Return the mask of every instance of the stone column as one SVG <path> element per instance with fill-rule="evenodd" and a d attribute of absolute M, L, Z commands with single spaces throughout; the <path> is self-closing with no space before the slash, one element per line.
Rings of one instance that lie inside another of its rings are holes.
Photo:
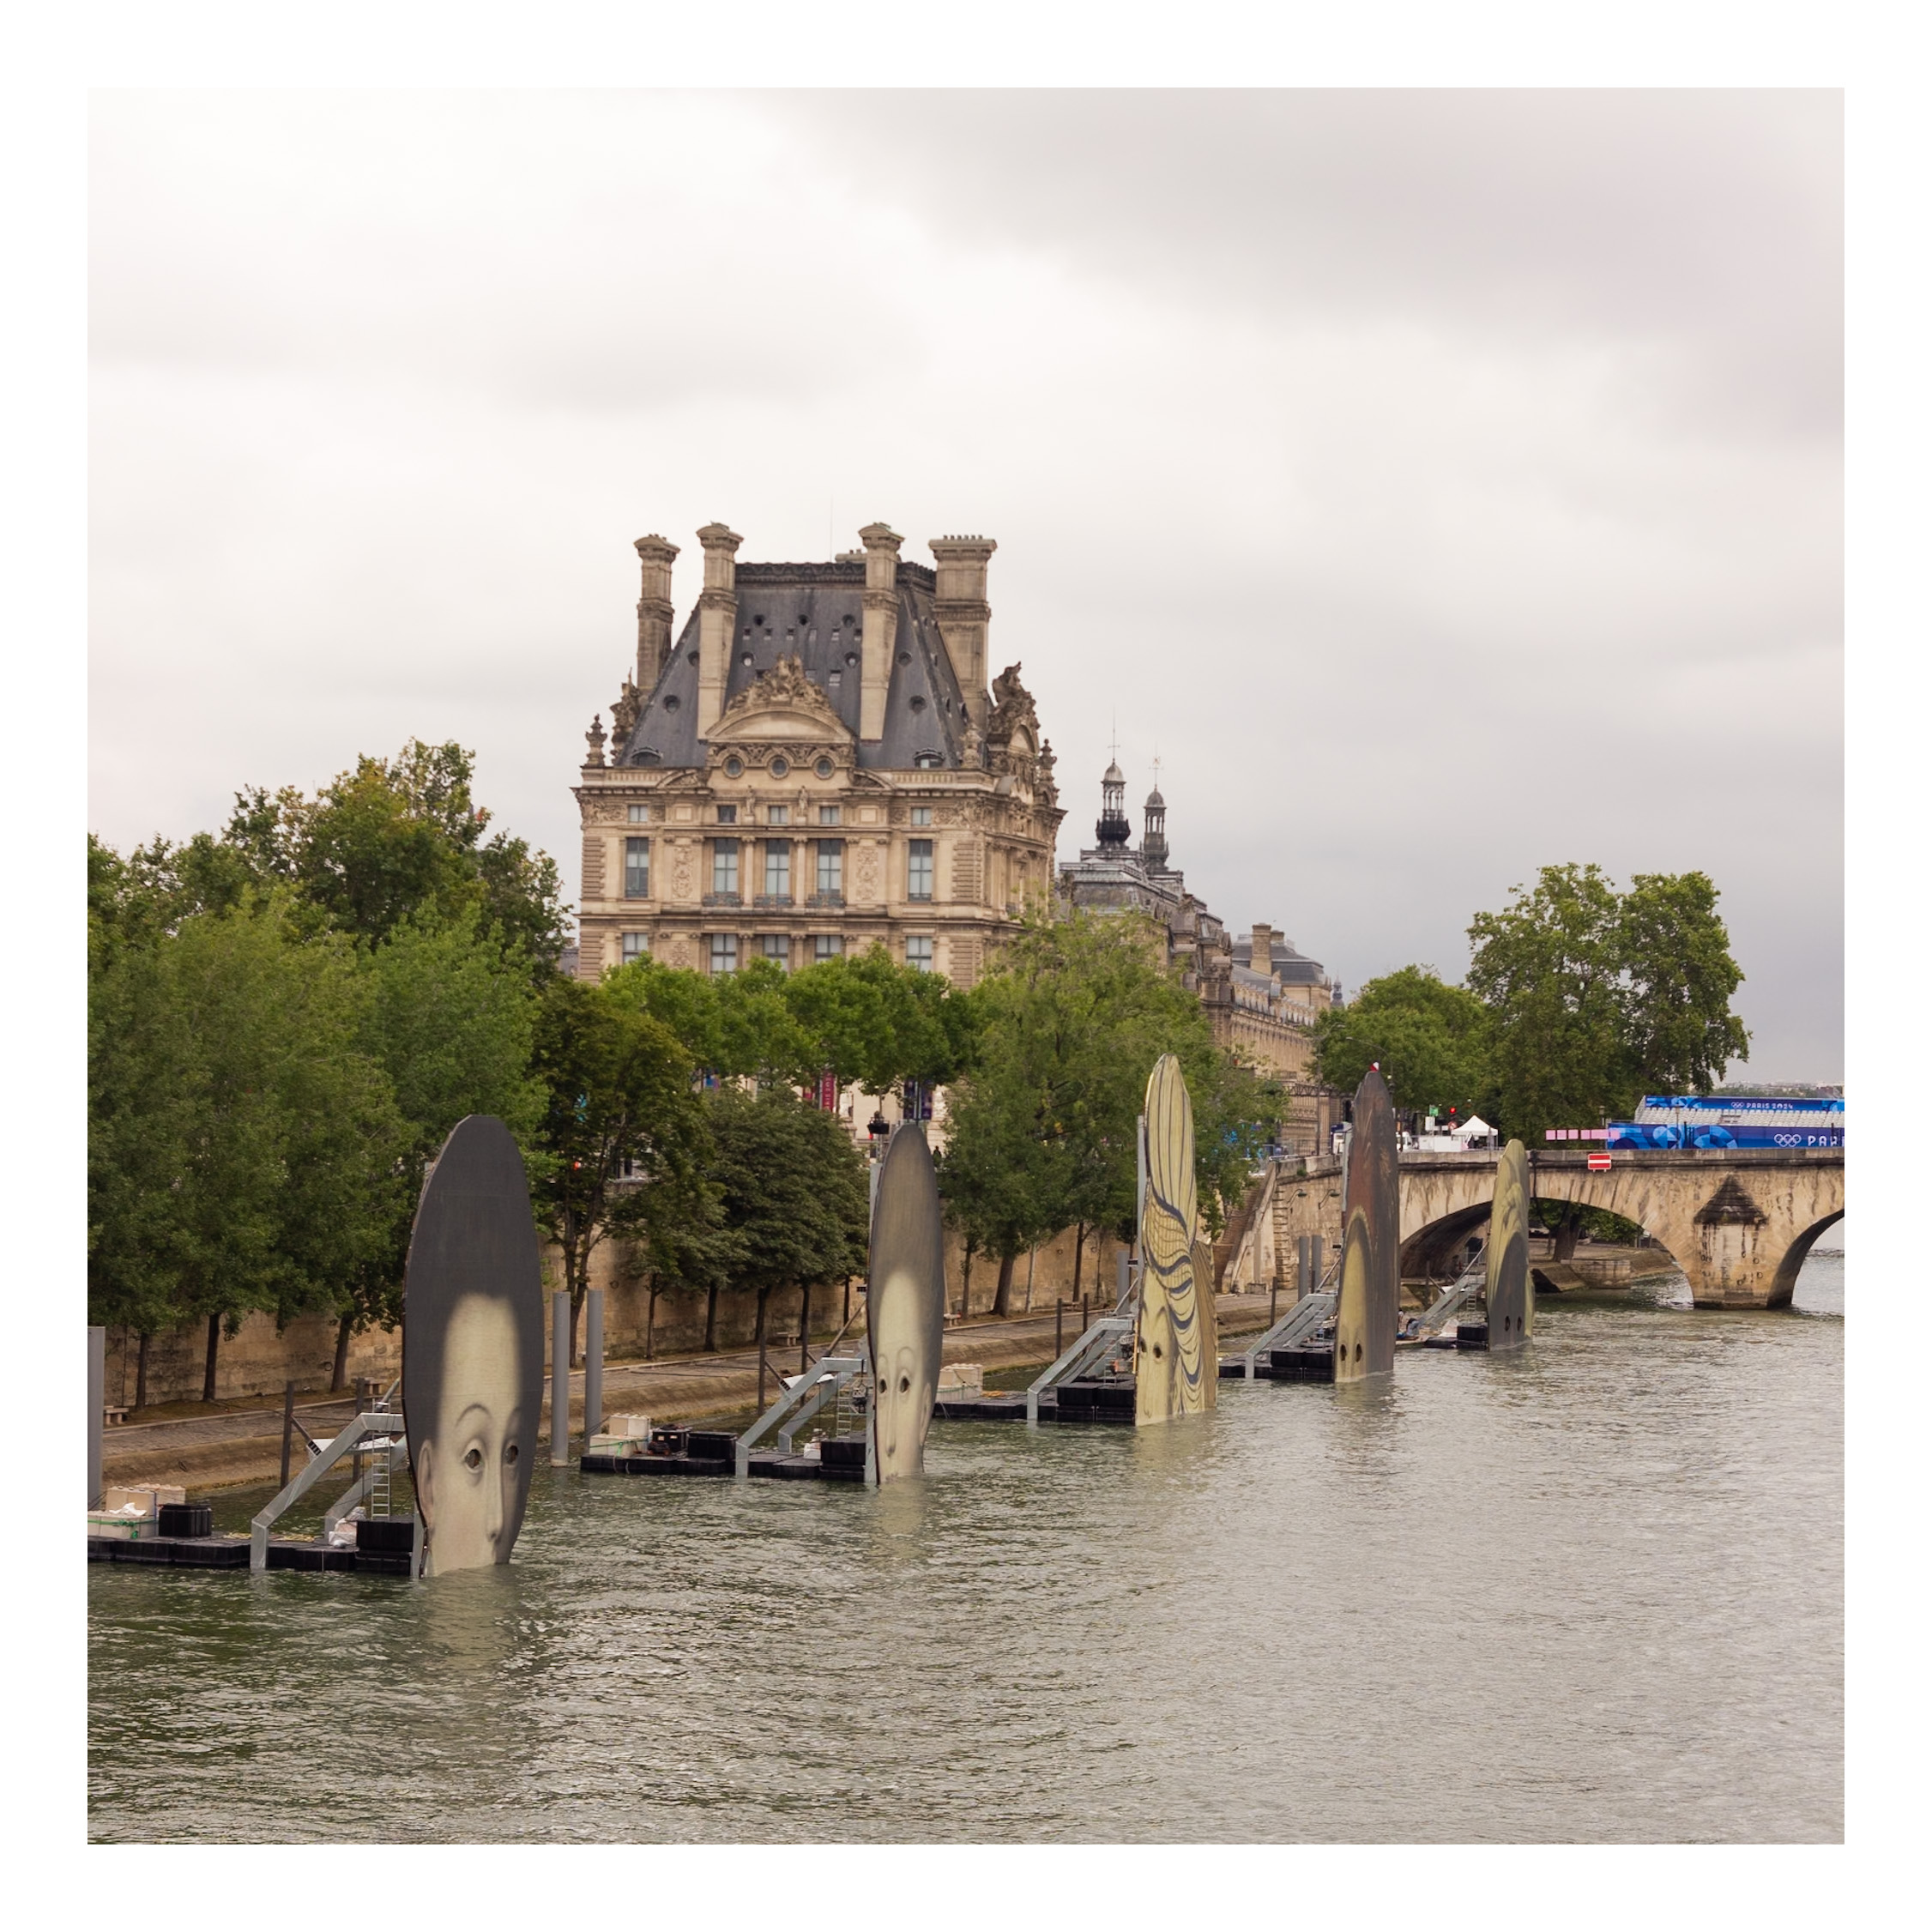
<path fill-rule="evenodd" d="M 700 739 L 707 739 L 721 710 L 738 605 L 735 589 L 735 552 L 744 540 L 720 522 L 700 528 L 697 534 L 704 552 L 704 581 L 699 601 L 699 672 L 696 730 Z"/>
<path fill-rule="evenodd" d="M 672 567 L 679 548 L 655 534 L 636 540 L 635 546 L 642 563 L 642 590 L 637 607 L 638 630 L 637 684 L 645 697 L 653 691 L 670 651 L 674 609 L 672 599 Z"/>
<path fill-rule="evenodd" d="M 897 631 L 898 552 L 903 539 L 882 523 L 874 523 L 859 532 L 866 552 L 866 583 L 863 596 L 861 675 L 860 740 L 876 741 L 882 737 Z"/>
<path fill-rule="evenodd" d="M 979 536 L 949 536 L 930 540 L 929 546 L 936 563 L 935 615 L 972 723 L 982 734 L 986 731 L 991 708 L 987 672 L 990 607 L 987 601 L 987 565 L 997 543 Z"/>

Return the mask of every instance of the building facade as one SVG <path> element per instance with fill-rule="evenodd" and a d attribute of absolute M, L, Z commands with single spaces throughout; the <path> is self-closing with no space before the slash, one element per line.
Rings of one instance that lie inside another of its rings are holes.
<path fill-rule="evenodd" d="M 1059 893 L 1066 905 L 1103 912 L 1143 912 L 1165 933 L 1168 963 L 1206 1008 L 1215 1040 L 1282 1081 L 1289 1101 L 1280 1133 L 1284 1149 L 1304 1153 L 1326 1150 L 1333 1126 L 1342 1119 L 1342 1096 L 1313 1077 L 1314 1026 L 1320 1011 L 1341 1003 L 1340 986 L 1270 925 L 1257 921 L 1248 934 L 1234 935 L 1186 885 L 1183 873 L 1171 864 L 1163 797 L 1157 786 L 1145 800 L 1143 842 L 1136 849 L 1124 806 L 1125 779 L 1116 764 L 1110 764 L 1102 780 L 1102 812 L 1096 825 L 1096 844 L 1059 867 Z"/>
<path fill-rule="evenodd" d="M 861 547 L 823 564 L 738 564 L 739 534 L 715 522 L 700 531 L 703 587 L 675 637 L 671 570 L 679 549 L 655 534 L 636 543 L 643 570 L 635 673 L 625 676 L 608 732 L 594 718 L 577 787 L 583 848 L 577 974 L 585 980 L 646 952 L 671 965 L 719 973 L 760 956 L 791 969 L 882 943 L 894 958 L 970 986 L 1025 905 L 1050 893 L 1059 810 L 1052 753 L 1015 664 L 988 683 L 987 568 L 996 544 L 980 536 L 932 539 L 933 568 L 899 557 L 903 539 L 882 523 L 860 531 Z"/>

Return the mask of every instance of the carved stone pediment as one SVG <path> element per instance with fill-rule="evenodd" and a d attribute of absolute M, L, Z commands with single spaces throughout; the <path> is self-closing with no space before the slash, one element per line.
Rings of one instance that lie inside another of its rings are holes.
<path fill-rule="evenodd" d="M 799 656 L 788 654 L 728 702 L 709 737 L 715 746 L 728 739 L 746 743 L 817 740 L 848 745 L 852 735 L 836 713 L 824 692 L 807 677 Z"/>

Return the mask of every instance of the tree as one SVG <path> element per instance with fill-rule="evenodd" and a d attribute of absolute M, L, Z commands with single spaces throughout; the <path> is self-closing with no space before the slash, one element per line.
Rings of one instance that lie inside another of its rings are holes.
<path fill-rule="evenodd" d="M 405 1128 L 398 1206 L 388 1241 L 353 1279 L 339 1318 L 333 1386 L 344 1387 L 352 1335 L 377 1325 L 392 1329 L 400 1319 L 408 1241 L 426 1170 L 457 1122 L 472 1113 L 502 1118 L 529 1156 L 543 1105 L 543 1088 L 529 1072 L 536 999 L 522 957 L 474 903 L 444 924 L 423 907 L 396 925 L 383 945 L 357 949 L 368 993 L 362 1028 L 363 1045 L 389 1075 Z"/>
<path fill-rule="evenodd" d="M 386 1075 L 358 1043 L 364 1008 L 351 951 L 341 941 L 303 944 L 280 896 L 247 894 L 238 909 L 176 917 L 148 891 L 141 871 L 89 857 L 94 903 L 90 909 L 90 1301 L 95 1319 L 135 1325 L 142 1335 L 191 1319 L 208 1323 L 203 1398 L 214 1399 L 219 1338 L 256 1309 L 287 1319 L 337 1306 L 350 1281 L 381 1248 L 397 1211 L 402 1127 Z"/>
<path fill-rule="evenodd" d="M 364 756 L 310 800 L 292 787 L 274 794 L 257 786 L 240 792 L 220 844 L 258 882 L 284 883 L 315 921 L 378 945 L 409 919 L 432 914 L 438 921 L 457 921 L 468 911 L 540 981 L 555 969 L 565 936 L 558 876 L 553 860 L 504 832 L 482 839 L 491 814 L 473 801 L 473 755 L 453 741 L 433 746 L 412 739 L 392 760 Z M 206 848 L 214 843 L 203 835 L 191 842 L 184 872 L 219 885 L 221 875 Z"/>
<path fill-rule="evenodd" d="M 614 1235 L 648 1241 L 654 1227 L 679 1212 L 703 1214 L 703 1171 L 709 1150 L 705 1112 L 693 1090 L 691 1059 L 667 1029 L 612 989 L 554 975 L 538 1002 L 531 1066 L 544 1090 L 532 1192 L 539 1226 L 561 1251 L 571 1303 L 573 1361 L 577 1355 L 576 1325 L 588 1288 L 591 1259 L 597 1247 Z"/>
<path fill-rule="evenodd" d="M 769 1299 L 778 1289 L 843 1280 L 865 1268 L 870 1223 L 867 1165 L 839 1120 L 777 1089 L 754 1096 L 728 1086 L 709 1096 L 706 1107 L 715 1153 L 709 1170 L 721 1195 L 725 1221 L 743 1243 L 734 1272 L 758 1292 L 757 1337 L 764 1341 Z M 707 1349 L 715 1346 L 715 1290 L 707 1318 Z"/>
<path fill-rule="evenodd" d="M 1742 978 L 1716 908 L 1718 892 L 1706 874 L 1637 875 L 1622 895 L 1595 865 L 1543 867 L 1534 889 L 1512 888 L 1512 903 L 1500 913 L 1478 913 L 1468 930 L 1474 948 L 1467 984 L 1488 1009 L 1493 1031 L 1490 1087 L 1483 1108 L 1504 1132 L 1535 1145 L 1548 1128 L 1627 1117 L 1643 1092 L 1708 1084 L 1731 1059 L 1748 1058 L 1748 1034 L 1729 1005 Z M 1572 1205 L 1548 1204 L 1561 1259 L 1573 1253 L 1581 1216 Z"/>
<path fill-rule="evenodd" d="M 1150 1069 L 1162 1052 L 1180 1058 L 1195 1112 L 1197 1177 L 1204 1219 L 1216 1230 L 1247 1190 L 1254 1157 L 1279 1116 L 1279 1090 L 1217 1046 L 1200 1003 L 1164 966 L 1164 942 L 1138 916 L 1080 914 L 1060 920 L 1028 920 L 976 990 L 977 1061 L 952 1089 L 940 1183 L 956 1225 L 1001 1265 L 994 1307 L 1004 1310 L 1016 1254 L 1060 1227 L 1076 1226 L 1076 1293 L 1086 1231 L 1104 1226 L 1130 1238 L 1136 1217 L 1137 1126 Z"/>
<path fill-rule="evenodd" d="M 1411 965 L 1365 983 L 1349 1005 L 1324 1010 L 1316 1022 L 1316 1068 L 1322 1081 L 1352 1092 L 1372 1065 L 1379 1065 L 1398 1106 L 1419 1111 L 1456 1108 L 1465 1119 L 1476 1111 L 1489 1078 L 1489 1015 L 1481 1001 L 1463 987 L 1445 983 L 1428 967 Z"/>

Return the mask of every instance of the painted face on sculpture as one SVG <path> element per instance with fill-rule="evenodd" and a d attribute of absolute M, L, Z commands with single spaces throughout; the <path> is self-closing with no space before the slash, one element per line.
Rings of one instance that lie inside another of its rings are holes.
<path fill-rule="evenodd" d="M 909 1271 L 894 1270 L 878 1289 L 872 1340 L 874 1368 L 873 1399 L 877 1404 L 876 1449 L 879 1480 L 920 1473 L 937 1383 L 938 1365 L 929 1358 L 920 1282 Z"/>
<path fill-rule="evenodd" d="M 417 1446 L 417 1478 L 430 1541 L 429 1571 L 432 1575 L 507 1561 L 520 1522 L 528 1473 L 522 1464 L 522 1418 L 518 1400 L 522 1373 L 515 1320 L 508 1304 L 494 1297 L 465 1294 L 452 1310 L 444 1343 L 442 1389 L 432 1434 Z"/>

